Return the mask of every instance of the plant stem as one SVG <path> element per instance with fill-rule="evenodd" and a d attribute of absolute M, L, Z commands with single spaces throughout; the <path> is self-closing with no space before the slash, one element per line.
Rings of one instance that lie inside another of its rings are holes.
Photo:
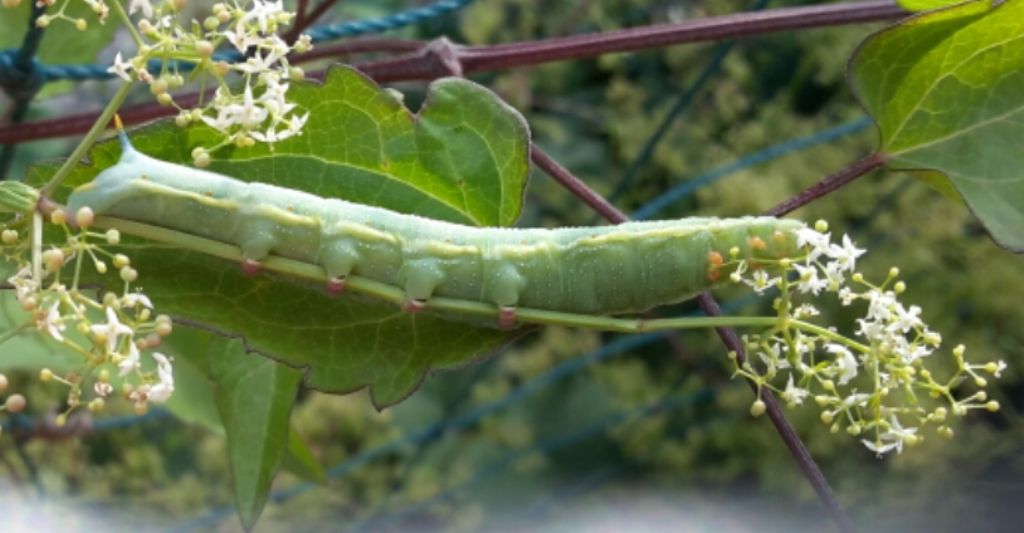
<path fill-rule="evenodd" d="M 529 42 L 477 47 L 455 47 L 454 52 L 465 74 L 510 68 L 619 52 L 658 48 L 670 45 L 711 41 L 760 35 L 791 30 L 890 20 L 907 14 L 892 0 L 872 0 L 790 8 L 783 8 L 699 19 L 676 24 L 666 24 Z M 379 82 L 433 79 L 449 75 L 448 67 L 435 55 L 416 53 L 355 65 L 359 69 Z M 95 119 L 95 112 L 43 120 L 12 127 L 0 127 L 0 145 L 75 134 L 84 131 Z M 130 125 L 175 113 L 175 109 L 152 103 L 125 108 L 121 114 L 126 124 Z M 178 104 L 186 108 L 199 99 L 197 92 L 174 96 Z M 395 51 L 407 45 L 386 41 L 385 51 Z M 322 50 L 301 57 L 311 59 L 323 57 Z M 309 78 L 322 78 L 324 71 L 309 73 Z M 349 47 L 338 46 L 338 53 L 350 53 Z"/>
<path fill-rule="evenodd" d="M 114 5 L 114 9 L 118 16 L 129 32 L 133 40 L 138 48 L 141 49 L 145 46 L 145 43 L 128 14 L 124 9 L 120 0 L 114 0 L 110 3 Z"/>
<path fill-rule="evenodd" d="M 32 278 L 34 282 L 41 286 L 42 280 L 42 261 L 41 257 L 42 253 L 43 219 L 43 215 L 37 211 L 32 213 L 31 240 L 31 256 Z"/>
<path fill-rule="evenodd" d="M 50 180 L 41 190 L 42 196 L 50 196 L 53 191 L 67 176 L 86 154 L 100 134 L 104 131 L 123 102 L 134 84 L 133 82 L 127 82 L 122 84 L 81 141 L 69 157 L 62 165 Z"/>
<path fill-rule="evenodd" d="M 908 13 L 891 0 L 872 0 L 868 1 L 774 9 L 757 12 L 746 12 L 668 24 L 661 24 L 621 30 L 483 47 L 464 47 L 458 49 L 458 56 L 466 74 L 579 58 L 698 42 L 715 41 L 760 35 L 782 31 L 892 19 Z M 416 79 L 431 79 L 447 74 L 441 61 L 424 61 L 424 56 L 404 56 L 355 66 L 380 82 Z"/>
<path fill-rule="evenodd" d="M 0 333 L 0 345 L 2 345 L 13 338 L 21 334 L 25 330 L 32 326 L 32 322 L 27 322 L 17 327 L 7 331 Z"/>
<path fill-rule="evenodd" d="M 836 173 L 826 177 L 815 184 L 794 196 L 780 203 L 766 212 L 767 215 L 779 216 L 787 214 L 848 184 L 856 179 L 873 171 L 885 165 L 888 159 L 882 152 L 875 152 L 857 161 Z"/>
<path fill-rule="evenodd" d="M 331 9 L 337 2 L 337 0 L 323 0 L 312 10 L 308 10 L 308 1 L 304 0 L 300 0 L 296 10 L 296 20 L 293 27 L 281 37 L 289 44 L 294 43 L 303 32 Z"/>

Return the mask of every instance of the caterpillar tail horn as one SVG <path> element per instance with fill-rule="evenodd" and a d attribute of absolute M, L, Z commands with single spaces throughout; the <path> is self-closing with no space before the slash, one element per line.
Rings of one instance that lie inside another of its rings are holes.
<path fill-rule="evenodd" d="M 123 152 L 125 151 L 134 150 L 134 149 L 125 131 L 123 122 L 119 114 L 114 114 L 114 125 L 117 131 L 120 146 Z"/>

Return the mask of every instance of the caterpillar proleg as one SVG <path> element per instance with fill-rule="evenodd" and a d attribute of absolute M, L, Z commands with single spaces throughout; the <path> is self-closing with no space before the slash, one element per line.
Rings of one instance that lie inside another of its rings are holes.
<path fill-rule="evenodd" d="M 480 228 L 434 220 L 261 183 L 249 183 L 215 173 L 160 161 L 136 151 L 121 131 L 122 155 L 117 163 L 71 193 L 67 209 L 72 215 L 86 205 L 95 212 L 159 226 L 239 246 L 249 271 L 271 254 L 320 265 L 329 279 L 328 290 L 340 293 L 347 275 L 359 275 L 404 289 L 409 310 L 421 309 L 433 295 L 490 303 L 499 307 L 502 324 L 513 323 L 516 306 L 589 314 L 615 314 L 637 312 L 688 298 L 714 284 L 719 276 L 712 262 L 736 247 L 742 257 L 776 259 L 797 253 L 795 231 L 804 225 L 797 221 L 763 217 L 725 219 L 699 218 L 627 223 L 615 226 L 546 229 Z"/>

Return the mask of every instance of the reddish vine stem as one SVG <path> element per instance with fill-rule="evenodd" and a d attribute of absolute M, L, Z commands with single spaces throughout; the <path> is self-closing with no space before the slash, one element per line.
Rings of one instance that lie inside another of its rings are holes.
<path fill-rule="evenodd" d="M 295 55 L 291 61 L 298 63 L 311 61 L 319 59 L 343 57 L 353 54 L 382 52 L 389 53 L 405 53 L 419 51 L 426 45 L 423 41 L 407 39 L 389 38 L 362 38 L 329 45 L 318 45 L 309 52 Z M 321 75 L 319 71 L 312 75 Z"/>
<path fill-rule="evenodd" d="M 286 42 L 291 43 L 295 42 L 301 34 L 305 30 L 319 19 L 336 4 L 338 0 L 322 0 L 313 10 L 308 10 L 308 0 L 300 0 L 296 12 L 296 19 L 293 26 L 288 30 L 283 37 Z"/>
<path fill-rule="evenodd" d="M 780 216 L 791 212 L 828 194 L 885 165 L 887 158 L 885 154 L 880 152 L 876 152 L 859 160 L 847 167 L 823 179 L 799 193 L 785 200 L 767 211 L 765 215 Z"/>
<path fill-rule="evenodd" d="M 894 19 L 907 13 L 890 0 L 866 1 L 777 9 L 720 16 L 677 23 L 640 27 L 623 30 L 492 46 L 472 47 L 453 46 L 451 52 L 461 65 L 464 74 L 523 66 L 611 53 L 663 47 L 670 45 L 746 37 L 796 29 L 823 27 Z M 415 53 L 355 65 L 362 71 L 379 82 L 433 79 L 449 75 L 451 69 L 438 54 Z M 85 113 L 0 128 L 0 145 L 84 133 L 95 121 L 98 113 Z M 302 56 L 299 60 L 319 59 L 332 53 L 344 55 L 349 53 L 373 51 L 368 44 L 381 45 L 380 51 L 403 52 L 421 50 L 425 44 L 379 39 L 356 46 L 361 41 L 354 41 Z M 126 107 L 119 113 L 127 124 L 135 124 L 175 114 L 176 110 L 153 103 Z M 183 108 L 192 105 L 198 100 L 198 93 L 175 95 L 175 99 Z M 323 77 L 321 72 L 311 73 L 309 77 Z"/>
<path fill-rule="evenodd" d="M 458 49 L 459 58 L 465 73 L 495 70 L 564 60 L 598 56 L 606 53 L 635 51 L 689 43 L 715 41 L 760 35 L 789 30 L 823 27 L 892 19 L 908 13 L 890 0 L 868 1 L 774 9 L 755 12 L 746 12 L 668 24 L 661 24 L 621 30 L 482 47 L 463 47 Z M 432 79 L 445 74 L 443 66 L 436 61 L 428 62 L 421 56 L 404 56 L 356 66 L 379 82 Z"/>
<path fill-rule="evenodd" d="M 780 404 L 770 390 L 761 388 L 761 398 L 765 403 L 768 416 L 778 433 L 839 529 L 844 533 L 853 533 L 855 530 L 850 519 L 836 498 L 825 476 L 792 426 L 787 420 Z M 629 220 L 625 214 L 616 208 L 582 181 L 552 159 L 537 146 L 533 146 L 531 152 L 533 162 L 564 187 L 608 221 L 615 223 L 621 223 Z M 741 365 L 746 359 L 742 343 L 733 328 L 715 328 L 718 335 L 727 349 L 736 353 Z M 708 316 L 721 316 L 721 310 L 716 300 L 709 293 L 703 292 L 697 299 L 699 305 Z M 747 381 L 756 394 L 758 388 L 754 382 Z"/>

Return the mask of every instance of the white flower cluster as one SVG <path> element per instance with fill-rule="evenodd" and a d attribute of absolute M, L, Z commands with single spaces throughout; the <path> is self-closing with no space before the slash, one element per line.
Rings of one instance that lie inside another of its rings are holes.
<path fill-rule="evenodd" d="M 73 232 L 63 211 L 58 209 L 51 213 L 51 220 L 67 234 L 64 246 L 41 250 L 39 239 L 24 236 L 41 236 L 42 219 L 38 214 L 30 221 L 26 218 L 4 225 L 0 237 L 4 259 L 19 266 L 18 271 L 6 280 L 14 289 L 19 306 L 30 315 L 20 330 L 33 329 L 81 356 L 83 361 L 79 370 L 59 377 L 46 368 L 39 374 L 43 381 L 57 381 L 69 387 L 67 410 L 57 418 L 58 425 L 63 424 L 70 412 L 84 403 L 94 412 L 103 409 L 106 400 L 116 390 L 110 373 L 116 372 L 120 392 L 134 404 L 136 412 L 144 414 L 150 402 L 163 403 L 174 393 L 174 380 L 170 358 L 151 349 L 157 348 L 172 330 L 171 319 L 165 315 L 154 315 L 152 302 L 146 295 L 132 288 L 139 275 L 126 255 L 107 251 L 103 245 L 118 245 L 121 236 L 115 229 L 100 233 L 88 230 L 95 220 L 92 211 L 84 207 L 76 213 L 75 222 L 80 231 Z M 124 285 L 119 294 L 108 292 L 99 301 L 81 290 L 80 282 L 85 264 L 90 262 L 97 273 L 105 274 L 111 265 Z M 153 363 L 143 362 L 143 353 L 148 353 Z M 90 400 L 82 399 L 91 388 Z"/>
<path fill-rule="evenodd" d="M 937 381 L 925 364 L 941 345 L 942 337 L 923 324 L 920 306 L 906 306 L 897 299 L 907 288 L 894 267 L 880 286 L 868 282 L 855 269 L 857 259 L 864 253 L 844 234 L 841 244 L 832 243 L 825 222 L 819 222 L 814 229 L 805 227 L 796 233 L 796 244 L 803 254 L 799 258 L 750 262 L 738 258 L 738 251 L 732 251 L 732 260 L 717 267 L 731 267 L 730 280 L 751 286 L 758 295 L 775 286 L 781 292 L 774 305 L 778 318 L 775 326 L 763 333 L 744 337 L 749 360 L 742 362 L 733 354 L 737 374 L 778 393 L 790 407 L 802 404 L 810 396 L 821 410 L 820 418 L 834 433 L 844 428 L 850 435 L 859 436 L 866 447 L 880 455 L 918 443 L 923 437 L 918 433 L 921 425 L 936 422 L 940 436 L 952 437 L 952 429 L 946 424 L 947 414 L 964 415 L 969 409 L 999 410 L 999 403 L 989 400 L 983 388 L 988 384 L 981 372 L 999 377 L 1006 363 L 969 364 L 965 362 L 963 345 L 951 350 L 957 370 L 947 380 Z M 796 302 L 801 298 L 816 297 L 832 293 L 845 306 L 866 302 L 866 313 L 858 321 L 853 337 L 811 322 L 820 313 L 812 304 Z M 953 395 L 968 376 L 979 390 L 960 400 Z M 946 405 L 927 409 L 919 400 L 918 391 L 942 400 Z M 763 413 L 766 405 L 759 398 L 750 409 L 754 415 Z"/>
<path fill-rule="evenodd" d="M 288 63 L 287 55 L 292 52 L 304 52 L 312 49 L 309 37 L 304 35 L 291 45 L 278 36 L 279 30 L 291 22 L 294 14 L 284 10 L 282 0 L 248 0 L 213 4 L 210 15 L 203 20 L 179 21 L 177 2 L 167 1 L 154 8 L 148 0 L 131 0 L 129 14 L 140 16 L 135 35 L 139 49 L 135 56 L 125 60 L 119 51 L 109 71 L 126 81 L 140 80 L 146 83 L 158 102 L 178 109 L 177 124 L 183 126 L 201 122 L 220 132 L 222 139 L 217 145 L 196 148 L 192 155 L 196 166 L 208 166 L 211 152 L 225 145 L 250 146 L 257 142 L 275 143 L 300 134 L 309 117 L 308 113 L 300 114 L 287 95 L 291 81 L 304 79 L 303 70 Z M 213 98 L 190 108 L 181 106 L 170 92 L 185 84 L 182 65 L 188 65 L 190 78 L 197 79 L 201 87 L 216 86 Z M 240 61 L 227 61 L 216 57 L 214 52 L 221 47 L 232 48 L 245 58 Z M 155 75 L 148 70 L 151 60 L 163 61 L 160 73 Z"/>

